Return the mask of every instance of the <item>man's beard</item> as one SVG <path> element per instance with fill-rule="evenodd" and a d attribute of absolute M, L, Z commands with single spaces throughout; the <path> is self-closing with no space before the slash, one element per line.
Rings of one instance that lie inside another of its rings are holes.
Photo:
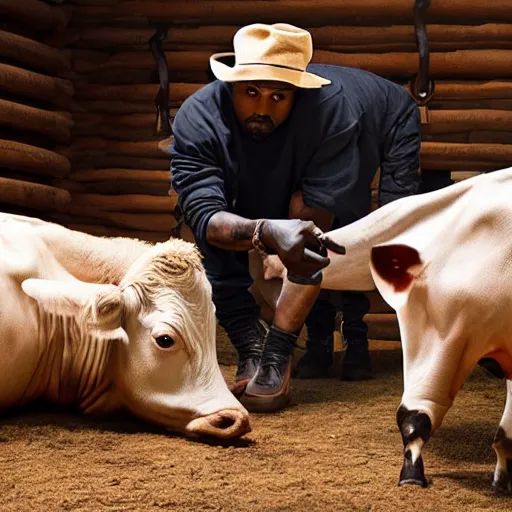
<path fill-rule="evenodd" d="M 269 134 L 273 132 L 275 128 L 275 124 L 270 116 L 254 114 L 247 118 L 244 122 L 245 127 L 247 131 L 253 140 L 257 141 L 261 141 L 265 139 Z"/>

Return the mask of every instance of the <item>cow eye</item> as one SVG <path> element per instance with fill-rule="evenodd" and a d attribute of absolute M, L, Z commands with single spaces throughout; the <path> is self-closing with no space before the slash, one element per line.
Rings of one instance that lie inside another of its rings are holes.
<path fill-rule="evenodd" d="M 158 346 L 164 349 L 167 349 L 172 347 L 175 343 L 175 341 L 171 336 L 167 335 L 162 335 L 157 337 L 156 336 L 155 340 Z"/>

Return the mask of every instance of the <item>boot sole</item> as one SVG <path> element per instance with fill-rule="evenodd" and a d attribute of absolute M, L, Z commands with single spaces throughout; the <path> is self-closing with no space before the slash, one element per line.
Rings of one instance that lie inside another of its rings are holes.
<path fill-rule="evenodd" d="M 234 383 L 231 387 L 230 390 L 235 397 L 239 399 L 245 392 L 246 387 L 250 380 L 251 379 L 244 379 Z"/>
<path fill-rule="evenodd" d="M 273 395 L 253 395 L 243 394 L 239 399 L 241 403 L 249 412 L 262 413 L 276 412 L 286 407 L 290 401 L 291 397 L 291 393 L 289 387 L 285 391 L 285 392 Z"/>

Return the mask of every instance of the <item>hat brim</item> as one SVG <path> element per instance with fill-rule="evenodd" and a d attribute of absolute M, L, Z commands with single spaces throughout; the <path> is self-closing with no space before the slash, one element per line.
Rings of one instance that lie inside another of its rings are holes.
<path fill-rule="evenodd" d="M 210 56 L 210 65 L 213 73 L 217 79 L 228 82 L 249 81 L 278 81 L 288 83 L 300 88 L 318 88 L 331 83 L 331 81 L 306 71 L 300 71 L 271 65 L 261 64 L 236 65 L 232 67 L 220 62 L 219 59 L 230 56 L 234 56 L 234 53 L 219 53 Z"/>

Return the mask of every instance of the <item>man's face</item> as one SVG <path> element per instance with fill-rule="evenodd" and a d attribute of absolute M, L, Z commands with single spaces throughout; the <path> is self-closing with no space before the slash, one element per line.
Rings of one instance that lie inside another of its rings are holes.
<path fill-rule="evenodd" d="M 255 81 L 253 82 L 236 82 L 233 86 L 233 100 L 236 116 L 243 127 L 253 139 L 259 141 L 263 140 L 287 119 L 293 104 L 296 89 L 293 85 L 282 82 L 266 81 Z"/>

